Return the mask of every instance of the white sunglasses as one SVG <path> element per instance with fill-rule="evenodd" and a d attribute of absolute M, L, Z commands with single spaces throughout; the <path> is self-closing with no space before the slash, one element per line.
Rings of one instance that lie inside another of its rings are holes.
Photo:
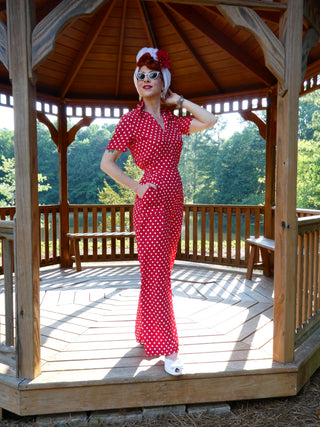
<path fill-rule="evenodd" d="M 160 71 L 152 71 L 148 73 L 142 72 L 137 72 L 136 74 L 136 78 L 139 80 L 145 80 L 146 76 L 149 80 L 156 80 L 161 73 Z"/>

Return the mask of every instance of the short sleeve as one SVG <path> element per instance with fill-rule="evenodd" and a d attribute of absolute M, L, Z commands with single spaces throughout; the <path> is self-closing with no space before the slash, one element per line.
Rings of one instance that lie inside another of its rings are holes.
<path fill-rule="evenodd" d="M 129 112 L 121 117 L 116 127 L 113 135 L 106 149 L 118 150 L 126 152 L 128 148 L 131 141 L 132 135 L 132 129 L 130 117 Z"/>
<path fill-rule="evenodd" d="M 190 116 L 183 116 L 178 118 L 179 120 L 179 124 L 181 131 L 182 135 L 189 135 L 190 124 L 191 124 L 193 118 Z"/>

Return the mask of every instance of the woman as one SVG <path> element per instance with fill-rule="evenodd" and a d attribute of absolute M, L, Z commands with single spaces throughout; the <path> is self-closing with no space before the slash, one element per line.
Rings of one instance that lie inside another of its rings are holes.
<path fill-rule="evenodd" d="M 136 340 L 145 346 L 146 356 L 165 355 L 165 371 L 172 375 L 182 375 L 184 366 L 179 358 L 179 344 L 172 303 L 171 283 L 170 278 L 182 226 L 183 212 L 183 190 L 178 168 L 178 164 L 182 147 L 182 136 L 209 128 L 217 122 L 217 118 L 206 110 L 169 90 L 171 79 L 169 59 L 165 51 L 152 48 L 143 48 L 138 52 L 136 69 L 134 73 L 134 82 L 142 102 L 137 108 L 122 116 L 101 161 L 101 169 L 119 183 L 134 191 L 136 195 L 133 215 L 133 219 L 136 236 L 141 275 L 141 287 L 136 320 Z M 129 148 L 137 165 L 145 171 L 140 183 L 131 179 L 117 166 L 116 160 Z M 161 100 L 164 105 L 184 108 L 193 116 L 179 117 L 161 105 Z"/>

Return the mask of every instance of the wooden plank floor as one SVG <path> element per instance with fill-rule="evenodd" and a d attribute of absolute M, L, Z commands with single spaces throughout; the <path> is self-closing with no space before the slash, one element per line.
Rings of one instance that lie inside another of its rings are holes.
<path fill-rule="evenodd" d="M 255 272 L 251 281 L 247 280 L 245 270 L 179 262 L 175 264 L 172 277 L 175 311 L 181 348 L 181 355 L 185 364 L 185 376 L 173 377 L 164 372 L 162 357 L 145 357 L 143 347 L 136 343 L 134 333 L 136 311 L 140 285 L 139 265 L 135 262 L 114 263 L 84 264 L 81 272 L 56 266 L 42 268 L 40 285 L 41 317 L 41 375 L 33 380 L 14 379 L 11 369 L 0 364 L 0 384 L 6 384 L 16 401 L 13 411 L 22 415 L 70 411 L 203 402 L 289 395 L 296 394 L 297 367 L 294 363 L 283 365 L 272 360 L 273 310 L 273 280 Z M 1 310 L 3 314 L 3 299 L 0 298 Z M 20 390 L 17 397 L 14 385 Z M 76 397 L 71 400 L 67 397 L 71 394 Z"/>
<path fill-rule="evenodd" d="M 50 267 L 41 270 L 41 339 L 42 375 L 34 382 L 41 383 L 64 381 L 116 381 L 148 375 L 154 378 L 163 371 L 161 357 L 145 357 L 143 347 L 135 342 L 134 326 L 140 283 L 139 267 L 137 263 L 94 265 L 87 264 L 80 272 Z M 181 355 L 185 363 L 186 374 L 202 374 L 277 367 L 272 360 L 272 336 L 273 280 L 256 274 L 251 282 L 246 280 L 244 271 L 193 265 L 181 263 L 175 266 L 172 276 L 172 283 L 175 310 L 181 347 Z"/>

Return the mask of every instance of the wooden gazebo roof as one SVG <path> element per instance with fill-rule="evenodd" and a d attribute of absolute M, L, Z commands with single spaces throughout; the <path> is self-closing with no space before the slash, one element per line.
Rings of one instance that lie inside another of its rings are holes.
<path fill-rule="evenodd" d="M 267 59 L 258 41 L 262 29 L 257 27 L 257 33 L 252 35 L 252 21 L 250 30 L 238 26 L 226 15 L 223 4 L 240 4 L 234 1 L 192 0 L 185 1 L 173 0 L 162 1 L 148 0 L 108 0 L 96 10 L 91 11 L 88 5 L 88 16 L 71 16 L 67 24 L 59 25 L 58 12 L 63 12 L 65 2 L 61 0 L 36 0 L 36 23 L 43 22 L 43 26 L 38 26 L 33 35 L 34 42 L 33 67 L 37 72 L 37 94 L 60 99 L 66 99 L 72 102 L 97 101 L 130 104 L 137 101 L 137 95 L 132 80 L 136 54 L 142 46 L 155 46 L 167 50 L 172 61 L 172 88 L 189 99 L 200 100 L 228 97 L 233 94 L 269 91 L 283 76 L 275 75 L 275 68 L 271 71 L 268 65 L 274 58 Z M 275 59 L 277 55 L 279 31 L 279 21 L 286 8 L 286 2 L 266 0 L 243 0 L 243 6 L 251 6 L 251 15 L 242 17 L 247 24 L 249 18 L 255 20 L 255 12 L 266 25 L 264 31 L 271 36 L 270 43 Z M 308 58 L 308 71 L 309 77 L 320 71 L 320 43 L 311 49 Z M 56 36 L 54 50 L 41 36 L 41 29 L 49 25 Z M 0 85 L 9 86 L 9 74 L 5 66 L 0 61 Z M 0 4 L 0 18 L 6 26 L 6 2 L 2 0 Z M 309 29 L 310 21 L 304 19 L 304 33 Z M 312 20 L 313 11 L 310 6 L 309 14 Z M 272 34 L 276 36 L 273 41 Z"/>

